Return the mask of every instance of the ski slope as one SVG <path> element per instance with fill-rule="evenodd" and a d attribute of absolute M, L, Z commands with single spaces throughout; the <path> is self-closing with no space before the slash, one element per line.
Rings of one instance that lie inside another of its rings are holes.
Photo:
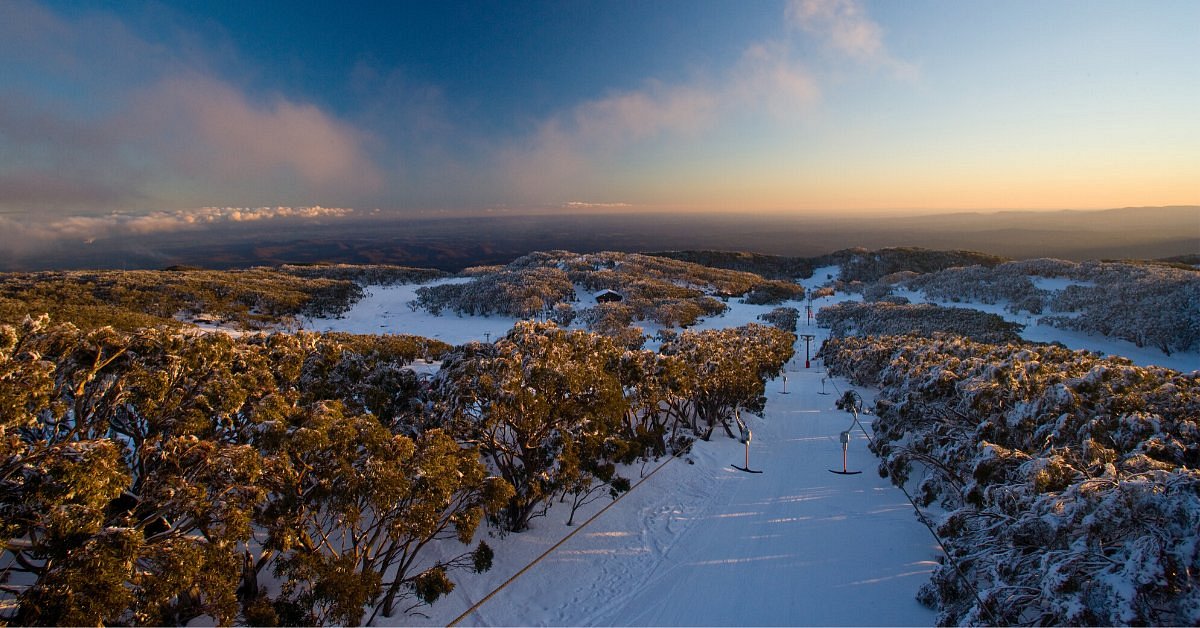
<path fill-rule="evenodd" d="M 842 465 L 839 433 L 849 428 L 853 417 L 833 406 L 847 382 L 826 377 L 818 360 L 805 369 L 805 345 L 801 339 L 785 376 L 768 383 L 768 401 L 763 417 L 745 416 L 753 430 L 749 466 L 764 473 L 746 474 L 730 467 L 744 464 L 745 449 L 719 430 L 710 442 L 696 442 L 688 456 L 624 470 L 633 481 L 650 477 L 584 526 L 577 525 L 612 503 L 606 497 L 580 509 L 574 527 L 565 526 L 570 507 L 557 506 L 525 532 L 501 536 L 491 528 L 476 535 L 495 549 L 495 567 L 483 574 L 455 573 L 456 590 L 419 614 L 375 619 L 378 625 L 447 625 L 495 591 L 494 595 L 461 618 L 460 625 L 932 625 L 936 614 L 914 600 L 942 552 L 901 491 L 876 474 L 877 463 L 861 430 L 854 430 L 849 447 L 849 467 L 864 473 L 847 476 L 831 474 Z M 447 316 L 435 317 L 408 307 L 417 286 L 376 287 L 342 319 L 309 320 L 309 328 L 364 333 L 411 333 L 456 343 L 502 337 L 514 319 Z M 1137 362 L 1182 367 L 1199 364 L 1195 352 L 1167 357 L 1156 351 L 1131 352 L 1121 342 L 1038 326 L 1027 328 L 1027 337 L 1041 334 L 1062 339 L 1068 346 L 1128 355 Z M 773 308 L 730 301 L 730 311 L 697 324 L 696 329 L 739 326 Z M 791 303 L 801 309 L 800 334 L 815 334 L 810 353 L 815 354 L 828 332 L 806 322 L 802 303 Z M 802 282 L 809 291 L 827 282 L 839 269 L 829 266 Z M 814 309 L 843 300 L 859 300 L 861 296 L 841 293 L 814 301 Z M 958 306 L 1003 313 L 1003 305 L 954 304 Z M 538 557 L 572 532 L 573 536 L 538 561 Z M 873 391 L 858 390 L 870 408 Z M 528 566 L 512 583 L 495 590 Z M 870 415 L 861 421 L 870 430 Z"/>
<path fill-rule="evenodd" d="M 864 435 L 856 429 L 849 450 L 850 467 L 865 473 L 845 476 L 828 472 L 842 467 L 839 433 L 851 424 L 851 415 L 833 408 L 835 394 L 820 395 L 822 370 L 803 368 L 803 357 L 787 374 L 789 394 L 783 394 L 783 378 L 771 383 L 764 418 L 751 417 L 750 467 L 764 473 L 750 474 L 733 469 L 730 463 L 744 464 L 744 447 L 719 431 L 710 442 L 698 442 L 689 459 L 675 459 L 549 556 L 462 621 L 470 625 L 931 625 L 935 614 L 913 599 L 940 552 L 900 491 L 878 476 Z M 450 620 L 471 594 L 441 603 L 434 624 Z"/>

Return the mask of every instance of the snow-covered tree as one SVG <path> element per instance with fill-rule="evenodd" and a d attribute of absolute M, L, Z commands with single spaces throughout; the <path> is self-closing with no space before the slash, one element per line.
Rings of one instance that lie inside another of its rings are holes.
<path fill-rule="evenodd" d="M 732 423 L 741 421 L 740 412 L 762 413 L 765 405 L 765 381 L 781 374 L 784 366 L 794 353 L 795 335 L 776 328 L 752 323 L 738 328 L 687 332 L 676 335 L 661 347 L 661 353 L 676 357 L 684 364 L 692 383 L 690 387 L 693 429 L 703 440 L 708 440 L 718 424 L 733 438 Z"/>
<path fill-rule="evenodd" d="M 608 338 L 582 331 L 566 331 L 551 323 L 520 322 L 503 338 L 491 344 L 470 344 L 447 356 L 435 384 L 456 433 L 478 445 L 488 464 L 514 487 L 515 493 L 501 513 L 501 523 L 508 531 L 524 531 L 532 518 L 545 514 L 554 495 L 563 489 L 567 471 L 560 458 L 569 440 L 572 451 L 578 453 L 592 437 L 617 439 L 617 428 L 629 405 L 615 372 L 619 351 Z M 608 455 L 608 448 L 591 449 L 591 453 Z M 579 472 L 589 472 L 585 464 Z"/>
<path fill-rule="evenodd" d="M 799 316 L 799 311 L 793 307 L 778 307 L 766 313 L 759 315 L 759 319 L 764 321 L 784 331 L 795 333 L 797 329 L 797 325 Z"/>
<path fill-rule="evenodd" d="M 282 591 L 270 612 L 260 607 L 258 619 L 315 624 L 363 624 L 366 613 L 392 616 L 403 599 L 416 598 L 417 603 L 431 603 L 454 587 L 445 574 L 449 569 L 467 567 L 479 572 L 490 568 L 491 552 L 485 543 L 456 556 L 429 560 L 424 549 L 436 540 L 453 540 L 469 544 L 486 511 L 498 509 L 512 493 L 505 481 L 489 477 L 474 448 L 464 448 L 440 430 L 431 430 L 414 439 L 388 431 L 374 416 L 347 415 L 339 402 L 322 402 L 292 410 L 285 421 L 276 422 L 261 436 L 271 469 L 264 480 L 270 495 L 258 518 L 269 534 L 264 547 L 276 553 L 275 573 L 283 578 Z"/>
<path fill-rule="evenodd" d="M 882 302 L 867 303 L 853 302 L 844 302 L 819 309 L 815 318 L 818 325 L 829 328 L 832 336 L 859 335 L 905 335 L 930 336 L 936 333 L 946 333 L 960 335 L 984 342 L 1004 342 L 1018 340 L 1023 325 L 1006 321 L 1000 316 L 971 309 L 944 307 L 928 304 L 907 305 Z"/>

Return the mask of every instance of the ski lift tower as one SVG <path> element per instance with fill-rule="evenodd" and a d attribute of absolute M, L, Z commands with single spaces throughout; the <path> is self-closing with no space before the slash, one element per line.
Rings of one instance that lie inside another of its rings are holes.
<path fill-rule="evenodd" d="M 810 343 L 815 339 L 815 335 L 811 334 L 800 334 L 799 337 L 805 341 L 806 345 L 806 358 L 805 369 L 810 368 L 810 356 L 809 358 Z"/>

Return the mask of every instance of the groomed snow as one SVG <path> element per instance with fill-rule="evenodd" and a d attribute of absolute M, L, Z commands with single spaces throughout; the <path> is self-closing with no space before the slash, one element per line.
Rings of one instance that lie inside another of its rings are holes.
<path fill-rule="evenodd" d="M 802 360 L 787 370 L 787 395 L 782 378 L 770 383 L 765 417 L 748 417 L 753 431 L 749 466 L 763 474 L 747 474 L 729 466 L 745 464 L 745 448 L 720 432 L 709 442 L 697 442 L 689 456 L 671 460 L 653 476 L 460 623 L 470 625 L 932 625 L 935 614 L 913 598 L 935 564 L 940 551 L 900 491 L 878 476 L 864 435 L 856 429 L 848 452 L 849 469 L 864 471 L 858 475 L 835 475 L 828 470 L 842 468 L 839 433 L 851 426 L 852 416 L 833 407 L 836 394 L 821 395 L 822 368 L 804 369 Z M 490 540 L 502 563 L 485 575 L 468 577 L 419 624 L 446 624 L 571 530 L 563 525 L 567 513 L 553 510 L 529 532 Z M 824 388 L 833 394 L 835 384 L 826 381 Z"/>

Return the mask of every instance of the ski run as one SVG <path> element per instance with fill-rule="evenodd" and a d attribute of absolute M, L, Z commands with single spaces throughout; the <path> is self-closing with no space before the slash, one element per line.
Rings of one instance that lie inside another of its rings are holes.
<path fill-rule="evenodd" d="M 455 621 L 468 625 L 931 625 L 937 615 L 914 597 L 943 553 L 902 492 L 879 474 L 864 431 L 852 426 L 854 416 L 833 406 L 848 383 L 828 376 L 814 356 L 829 332 L 810 323 L 802 310 L 798 333 L 814 335 L 807 349 L 801 337 L 784 376 L 768 382 L 766 410 L 761 417 L 746 415 L 752 434 L 749 451 L 749 474 L 733 467 L 746 464 L 746 446 L 718 431 L 709 442 L 697 441 L 688 454 L 624 471 L 638 486 L 613 504 L 606 497 L 581 508 L 574 527 L 566 526 L 569 507 L 553 508 L 524 533 L 500 535 L 490 528 L 480 534 L 496 551 L 495 565 L 488 573 L 461 575 L 453 592 L 419 614 L 376 619 L 377 623 L 445 625 Z M 362 333 L 413 333 L 455 344 L 499 338 L 516 320 L 502 317 L 436 316 L 408 307 L 418 285 L 376 287 L 341 319 L 307 321 L 307 328 Z M 1127 343 L 1050 328 L 1005 312 L 1002 305 L 956 304 L 992 312 L 1028 325 L 1024 336 L 1031 340 L 1057 339 L 1071 347 L 1099 350 L 1186 371 L 1200 366 L 1196 352 L 1168 356 Z M 726 314 L 702 321 L 696 328 L 732 327 L 754 321 L 771 307 L 730 302 Z M 811 291 L 839 269 L 819 268 L 804 286 Z M 843 468 L 841 433 L 849 430 L 846 466 L 857 475 L 831 474 Z M 813 303 L 817 307 L 861 297 L 839 293 Z M 866 409 L 873 406 L 873 390 L 859 389 Z M 870 430 L 869 414 L 861 423 Z"/>

